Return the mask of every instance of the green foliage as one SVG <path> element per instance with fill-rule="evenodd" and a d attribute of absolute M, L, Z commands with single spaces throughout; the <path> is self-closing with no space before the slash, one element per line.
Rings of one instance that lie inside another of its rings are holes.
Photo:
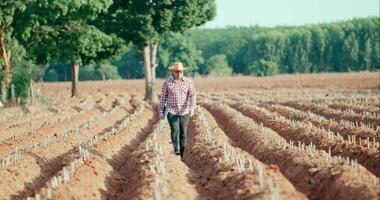
<path fill-rule="evenodd" d="M 188 36 L 192 44 L 194 44 L 197 49 L 201 50 L 204 60 L 206 60 L 212 56 L 219 54 L 223 54 L 227 56 L 228 63 L 233 69 L 234 73 L 242 73 L 242 66 L 246 65 L 242 59 L 242 53 L 245 53 L 240 51 L 246 44 L 248 39 L 251 35 L 255 35 L 262 32 L 269 30 L 268 28 L 256 27 L 227 27 L 229 28 L 217 29 L 196 29 L 192 30 Z M 204 74 L 203 70 L 206 67 L 202 65 L 200 68 L 200 73 Z"/>
<path fill-rule="evenodd" d="M 102 62 L 100 63 L 91 64 L 82 66 L 79 71 L 79 80 L 113 80 L 122 79 L 118 72 L 118 67 L 108 62 Z M 48 82 L 61 81 L 71 81 L 71 66 L 67 64 L 53 64 L 48 66 L 46 71 L 43 77 L 43 80 Z"/>
<path fill-rule="evenodd" d="M 201 50 L 205 60 L 214 55 L 221 54 L 225 54 L 229 63 L 232 68 L 234 73 L 251 74 L 256 74 L 256 66 L 263 66 L 261 60 L 275 63 L 278 67 L 278 73 L 294 73 L 299 72 L 303 73 L 314 72 L 373 70 L 380 69 L 380 58 L 379 45 L 380 23 L 377 17 L 368 17 L 354 20 L 322 24 L 294 27 L 276 27 L 272 28 L 254 27 L 231 27 L 223 29 L 196 29 L 191 32 L 190 37 L 191 43 L 195 44 L 196 48 Z M 204 74 L 205 67 L 201 67 L 200 73 Z"/>
<path fill-rule="evenodd" d="M 92 65 L 83 66 L 80 70 L 80 80 L 114 80 L 121 79 L 117 71 L 117 67 L 113 65 L 108 62 L 102 62 L 104 63 L 90 64 Z"/>
<path fill-rule="evenodd" d="M 5 97 L 2 95 L 4 95 L 2 89 L 3 88 L 2 85 L 2 81 L 5 75 L 4 74 L 1 70 L 0 73 L 0 100 L 2 103 L 6 103 L 1 101 L 5 101 Z"/>
<path fill-rule="evenodd" d="M 15 96 L 21 98 L 22 103 L 25 103 L 29 95 L 29 87 L 31 78 L 31 74 L 29 72 L 22 68 L 15 68 L 13 71 L 13 76 L 12 83 L 14 86 L 15 92 Z"/>
<path fill-rule="evenodd" d="M 229 76 L 232 74 L 232 70 L 228 65 L 227 58 L 225 55 L 221 54 L 217 55 L 215 55 L 211 57 L 206 61 L 205 66 L 205 70 L 204 72 L 210 76 Z"/>
<path fill-rule="evenodd" d="M 276 74 L 278 71 L 278 66 L 275 62 L 263 60 L 264 59 L 260 59 L 260 60 L 254 62 L 250 67 L 250 73 L 257 76 L 270 76 Z"/>
<path fill-rule="evenodd" d="M 44 75 L 43 80 L 49 82 L 62 81 L 64 80 L 59 78 L 59 74 L 57 72 L 54 68 L 50 68 L 52 69 L 47 70 Z"/>
<path fill-rule="evenodd" d="M 45 72 L 43 76 L 43 80 L 52 82 L 53 81 L 70 81 L 71 79 L 71 64 L 63 63 L 53 63 L 51 64 L 43 65 L 45 70 Z"/>
<path fill-rule="evenodd" d="M 41 79 L 44 75 L 44 74 L 47 69 L 47 65 L 33 65 L 31 68 L 31 76 L 32 80 L 37 81 Z"/>
<path fill-rule="evenodd" d="M 196 75 L 198 72 L 198 66 L 204 62 L 200 51 L 195 48 L 193 44 L 189 40 L 189 39 L 184 37 L 178 33 L 169 33 L 164 37 L 164 41 L 159 48 L 158 53 L 159 65 L 157 69 L 157 76 L 162 77 L 167 77 L 171 75 L 168 69 L 169 66 L 176 61 L 181 61 L 186 69 L 186 74 L 192 76 Z"/>
<path fill-rule="evenodd" d="M 4 76 L 4 72 L 0 71 L 0 85 L 1 87 L 1 83 L 5 75 Z"/>
<path fill-rule="evenodd" d="M 17 33 L 22 43 L 29 46 L 29 54 L 30 58 L 34 58 L 36 62 L 44 64 L 51 60 L 55 62 L 72 62 L 80 64 L 87 64 L 105 59 L 117 54 L 124 50 L 124 41 L 114 35 L 108 35 L 101 31 L 95 26 L 90 23 L 102 12 L 105 12 L 111 4 L 112 0 L 94 1 L 65 1 L 43 0 L 28 7 L 23 21 L 19 23 L 20 29 Z"/>
<path fill-rule="evenodd" d="M 114 80 L 121 79 L 121 77 L 119 76 L 117 67 L 113 65 L 108 62 L 103 62 L 105 63 L 97 64 L 96 64 L 95 68 L 98 73 L 102 79 L 103 80 Z"/>
<path fill-rule="evenodd" d="M 27 52 L 25 48 L 16 40 L 12 40 L 11 44 L 11 48 L 10 48 L 12 55 L 10 62 L 12 67 L 12 72 L 13 70 L 13 68 L 21 68 L 29 72 L 27 73 L 30 73 L 31 69 L 32 69 L 36 67 L 32 61 L 27 59 L 26 56 Z"/>
<path fill-rule="evenodd" d="M 109 8 L 108 13 L 101 16 L 97 22 L 103 29 L 109 33 L 114 33 L 126 41 L 132 41 L 136 46 L 141 47 L 156 43 L 161 40 L 165 33 L 172 31 L 173 32 L 183 32 L 195 26 L 199 26 L 212 19 L 216 13 L 216 9 L 215 0 L 192 0 L 194 1 L 183 0 L 115 0 L 113 5 Z"/>
<path fill-rule="evenodd" d="M 215 16 L 215 1 L 193 0 L 126 0 L 76 1 L 36 0 L 27 1 L 13 0 L 0 2 L 0 32 L 4 39 L 4 47 L 12 52 L 11 66 L 21 69 L 35 81 L 44 74 L 44 80 L 70 80 L 71 67 L 63 63 L 73 62 L 88 65 L 79 71 L 83 80 L 92 80 L 130 78 L 142 78 L 144 73 L 139 50 L 143 46 L 155 43 L 162 43 L 158 50 L 158 61 L 157 76 L 166 78 L 171 73 L 166 69 L 174 60 L 183 62 L 189 75 L 204 74 L 221 75 L 230 74 L 230 68 L 235 73 L 262 76 L 280 73 L 374 70 L 380 69 L 380 23 L 377 16 L 340 22 L 296 27 L 276 27 L 272 28 L 256 27 L 231 27 L 223 29 L 195 29 L 183 36 L 179 34 L 195 26 L 199 26 Z M 108 64 L 93 64 L 120 53 L 125 52 L 121 59 L 112 61 Z M 126 41 L 135 43 L 126 51 Z M 49 65 L 36 65 L 32 63 L 49 63 Z M 11 70 L 16 74 L 22 72 Z M 0 66 L 4 62 L 0 58 Z"/>
<path fill-rule="evenodd" d="M 120 59 L 116 59 L 111 61 L 112 64 L 118 67 L 118 73 L 122 78 L 127 79 L 131 79 L 144 78 L 144 70 L 141 56 L 142 57 L 141 53 L 139 53 L 136 46 L 134 45 L 130 45 L 127 51 L 122 55 Z"/>
<path fill-rule="evenodd" d="M 3 37 L 5 45 L 9 45 L 11 43 L 14 30 L 15 30 L 15 24 L 17 24 L 17 20 L 21 17 L 26 8 L 31 2 L 32 1 L 17 0 L 14 0 L 10 1 L 1 1 L 0 4 L 0 32 Z"/>

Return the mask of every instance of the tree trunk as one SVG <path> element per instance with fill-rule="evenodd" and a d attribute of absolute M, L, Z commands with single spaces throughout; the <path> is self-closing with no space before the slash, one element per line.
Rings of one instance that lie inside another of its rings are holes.
<path fill-rule="evenodd" d="M 3 67 L 2 65 L 1 70 L 4 74 L 4 78 L 3 81 L 1 85 L 1 91 L 5 93 L 2 93 L 2 94 L 5 98 L 6 99 L 8 95 L 8 91 L 10 86 L 10 84 L 12 81 L 11 67 L 10 62 L 11 52 L 9 49 L 7 52 L 5 45 L 4 38 L 2 33 L 0 30 L 0 53 L 1 58 L 3 61 Z"/>
<path fill-rule="evenodd" d="M 150 57 L 151 63 L 150 61 L 151 79 L 151 83 L 152 87 L 151 89 L 152 93 L 151 97 L 153 98 L 149 99 L 154 102 L 158 102 L 158 98 L 156 94 L 156 66 L 157 68 L 156 57 L 158 44 L 156 43 L 149 45 L 150 49 Z"/>
<path fill-rule="evenodd" d="M 158 102 L 158 99 L 155 90 L 155 82 L 156 74 L 155 70 L 157 65 L 156 62 L 157 44 L 158 43 L 146 46 L 145 45 L 142 49 L 144 60 L 145 83 L 145 100 L 154 102 Z"/>
<path fill-rule="evenodd" d="M 0 99 L 4 105 L 6 104 L 7 96 L 6 96 L 7 94 L 4 82 L 2 80 L 0 83 L 1 87 L 0 89 L 1 99 Z"/>
<path fill-rule="evenodd" d="M 35 97 L 34 90 L 34 84 L 32 83 L 34 83 L 32 79 L 30 81 L 30 89 L 29 87 L 30 91 L 30 102 L 32 106 L 35 104 L 34 95 Z"/>
<path fill-rule="evenodd" d="M 145 77 L 145 100 L 149 100 L 150 94 L 149 86 L 150 84 L 151 74 L 149 69 L 150 63 L 150 50 L 148 46 L 144 46 L 142 49 L 143 55 L 144 71 Z"/>
<path fill-rule="evenodd" d="M 152 76 L 152 80 L 155 80 L 156 78 L 156 69 L 157 65 L 156 61 L 156 57 L 158 44 L 156 43 L 151 45 L 150 46 L 150 52 L 151 64 Z"/>
<path fill-rule="evenodd" d="M 71 79 L 72 83 L 72 90 L 71 97 L 79 97 L 78 88 L 77 90 L 78 82 L 79 66 L 80 65 L 74 62 L 72 62 L 72 81 Z"/>
<path fill-rule="evenodd" d="M 7 52 L 5 48 L 3 49 L 2 58 L 4 62 L 4 66 L 3 71 L 5 76 L 4 77 L 4 84 L 7 90 L 8 90 L 12 81 L 11 67 L 10 62 L 11 51 L 9 49 Z"/>

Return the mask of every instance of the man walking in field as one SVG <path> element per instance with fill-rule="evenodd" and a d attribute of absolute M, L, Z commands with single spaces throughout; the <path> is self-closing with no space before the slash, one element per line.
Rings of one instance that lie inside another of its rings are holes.
<path fill-rule="evenodd" d="M 184 68 L 181 62 L 175 62 L 169 69 L 173 72 L 173 77 L 166 80 L 163 85 L 160 101 L 159 112 L 160 118 L 164 120 L 167 116 L 171 131 L 171 138 L 176 155 L 180 155 L 182 159 L 186 144 L 186 140 L 187 128 L 189 120 L 189 117 L 193 116 L 196 103 L 196 96 L 194 88 L 192 81 L 188 78 L 184 77 L 183 73 L 185 69 Z"/>

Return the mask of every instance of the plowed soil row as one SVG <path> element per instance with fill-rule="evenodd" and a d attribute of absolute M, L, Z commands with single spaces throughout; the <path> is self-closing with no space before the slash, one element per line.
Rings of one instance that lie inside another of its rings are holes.
<path fill-rule="evenodd" d="M 343 163 L 335 163 L 326 157 L 326 152 L 318 151 L 311 156 L 304 151 L 297 148 L 284 145 L 283 140 L 280 136 L 268 129 L 263 128 L 251 119 L 242 115 L 242 114 L 226 105 L 216 105 L 210 101 L 201 103 L 208 109 L 215 118 L 220 126 L 224 131 L 239 147 L 252 154 L 254 157 L 268 165 L 273 164 L 278 165 L 281 171 L 293 184 L 298 189 L 312 199 L 377 199 L 380 194 L 378 188 L 379 186 L 378 179 L 367 170 L 359 165 L 355 170 L 350 166 Z"/>
<path fill-rule="evenodd" d="M 33 123 L 31 123 L 30 118 L 32 117 L 37 121 L 35 122 L 39 122 L 46 118 L 54 115 L 55 114 L 51 109 L 47 108 L 48 109 L 40 109 L 42 110 L 35 112 L 37 113 L 22 115 L 21 117 L 18 115 L 14 115 L 16 116 L 12 118 L 3 123 L 2 124 L 0 132 L 7 132 L 13 129 L 28 128 L 30 129 L 33 125 Z M 80 99 L 76 98 L 74 98 L 69 101 L 68 102 L 61 105 L 60 108 L 64 108 L 69 109 L 73 105 L 77 105 L 81 103 Z"/>
<path fill-rule="evenodd" d="M 72 159 L 72 155 L 77 150 L 79 145 L 86 139 L 102 132 L 113 126 L 114 124 L 127 116 L 129 112 L 126 108 L 119 108 L 114 112 L 103 120 L 85 129 L 81 129 L 80 133 L 72 135 L 69 137 L 60 139 L 50 144 L 43 148 L 32 149 L 27 153 L 22 155 L 19 161 L 13 166 L 0 170 L 0 176 L 5 177 L 0 180 L 0 188 L 2 188 L 0 199 L 21 199 L 32 194 L 34 191 L 43 186 L 46 181 Z M 108 104 L 106 109 L 112 109 L 112 104 Z"/>
<path fill-rule="evenodd" d="M 67 184 L 65 184 L 55 190 L 53 194 L 53 199 L 125 199 L 124 192 L 129 193 L 133 191 L 124 186 L 130 181 L 126 175 L 126 170 L 133 167 L 128 160 L 135 149 L 151 131 L 154 125 L 157 121 L 154 116 L 151 108 L 148 104 L 143 112 L 136 119 L 129 121 L 129 125 L 114 135 L 94 145 L 90 150 L 91 157 L 79 168 L 76 173 Z"/>
<path fill-rule="evenodd" d="M 323 116 L 329 119 L 333 119 L 337 121 L 340 121 L 341 119 L 354 122 L 355 123 L 363 123 L 367 125 L 374 126 L 372 127 L 376 128 L 376 126 L 380 126 L 380 120 L 374 117 L 372 117 L 351 113 L 343 112 L 332 109 L 328 107 L 322 106 L 315 104 L 296 102 L 284 102 L 286 103 L 282 103 L 282 105 L 290 106 L 291 107 L 305 111 L 310 111 Z"/>
<path fill-rule="evenodd" d="M 30 118 L 31 116 L 35 116 L 40 114 L 47 110 L 48 108 L 50 108 L 43 104 L 36 104 L 38 105 L 28 106 L 24 106 L 10 107 L 4 110 L 0 110 L 0 119 L 1 127 L 7 127 L 16 120 L 22 120 Z M 59 96 L 53 96 L 52 99 L 54 103 L 55 101 L 55 106 L 60 107 L 62 107 L 72 101 L 74 101 L 78 98 L 71 98 Z"/>
<path fill-rule="evenodd" d="M 84 106 L 84 104 L 72 105 L 68 105 L 62 108 L 53 108 L 55 109 L 50 108 L 48 109 L 51 115 L 47 115 L 42 118 L 38 118 L 31 117 L 28 124 L 23 124 L 26 126 L 22 126 L 12 129 L 8 129 L 1 134 L 3 139 L 0 139 L 0 141 L 8 146 L 12 147 L 13 143 L 17 143 L 17 142 L 26 138 L 31 135 L 33 135 L 32 138 L 36 137 L 39 133 L 41 131 L 45 130 L 49 130 L 54 131 L 56 125 L 70 123 L 70 121 L 76 121 L 76 119 L 80 119 L 82 114 L 83 116 L 92 110 L 90 109 L 96 109 L 92 107 L 95 103 L 95 99 L 94 101 L 91 97 Z"/>
<path fill-rule="evenodd" d="M 127 182 L 125 183 L 122 195 L 116 199 L 167 199 L 171 200 L 184 199 L 203 199 L 202 195 L 198 193 L 191 177 L 192 172 L 181 160 L 179 156 L 174 154 L 172 145 L 169 143 L 170 139 L 170 132 L 166 121 L 160 121 L 165 125 L 161 133 L 149 133 L 149 135 L 130 155 L 126 162 L 126 167 L 125 174 L 127 178 Z M 155 167 L 165 165 L 160 169 L 166 172 L 162 174 L 158 174 L 160 170 Z M 163 149 L 163 154 L 160 154 L 158 150 L 154 148 Z M 159 157 L 160 163 L 157 162 L 157 157 Z M 159 124 L 154 128 L 157 129 Z"/>
<path fill-rule="evenodd" d="M 370 142 L 374 137 L 376 141 L 380 141 L 380 133 L 372 129 L 368 128 L 354 126 L 350 126 L 344 125 L 339 123 L 334 120 L 324 118 L 324 117 L 312 114 L 308 114 L 308 112 L 299 111 L 299 110 L 289 107 L 278 104 L 264 104 L 263 106 L 270 111 L 278 113 L 288 118 L 305 122 L 310 122 L 315 126 L 320 128 L 324 128 L 324 129 L 333 131 L 334 133 L 338 133 L 346 138 L 349 136 L 354 136 L 358 139 L 357 142 L 359 145 L 359 139 L 364 140 L 370 137 Z"/>
<path fill-rule="evenodd" d="M 317 149 L 328 151 L 331 149 L 331 154 L 334 156 L 338 155 L 356 160 L 377 176 L 380 176 L 380 163 L 377 161 L 380 160 L 380 151 L 374 148 L 368 148 L 354 144 L 347 143 L 340 140 L 330 140 L 328 135 L 318 131 L 318 129 L 302 126 L 290 122 L 290 120 L 284 119 L 281 120 L 276 113 L 271 113 L 266 110 L 262 110 L 256 106 L 245 104 L 235 104 L 231 106 L 246 116 L 250 117 L 259 123 L 263 123 L 267 127 L 275 131 L 285 139 L 295 141 L 296 143 L 300 142 L 308 144 L 312 143 L 316 145 Z"/>
<path fill-rule="evenodd" d="M 91 106 L 90 104 L 91 109 L 82 113 L 77 113 L 76 110 L 74 115 L 72 115 L 72 111 L 65 112 L 58 115 L 66 120 L 62 122 L 58 122 L 54 123 L 49 126 L 43 127 L 34 133 L 32 134 L 28 134 L 23 137 L 12 140 L 5 141 L 4 143 L 0 144 L 0 148 L 1 156 L 5 155 L 9 153 L 16 148 L 21 148 L 26 145 L 35 143 L 42 140 L 44 138 L 51 136 L 56 136 L 59 132 L 70 129 L 74 129 L 77 126 L 91 120 L 95 118 L 101 114 L 108 111 L 104 108 L 112 109 L 113 103 L 116 97 L 111 97 L 106 99 L 104 103 L 105 108 L 95 105 L 95 101 Z M 128 96 L 124 98 L 129 98 Z"/>
<path fill-rule="evenodd" d="M 53 194 L 53 199 L 153 199 L 179 199 L 202 199 L 191 180 L 189 180 L 189 170 L 181 161 L 177 155 L 173 154 L 171 144 L 169 144 L 170 137 L 167 125 L 162 134 L 152 139 L 152 130 L 157 128 L 158 124 L 158 117 L 156 114 L 157 107 L 152 108 L 149 104 L 143 113 L 134 120 L 129 122 L 128 126 L 120 131 L 116 134 L 94 145 L 90 150 L 91 156 L 77 171 L 75 175 L 71 178 L 69 182 L 56 189 Z M 167 193 L 157 196 L 154 189 L 157 185 L 154 175 L 150 169 L 151 165 L 156 163 L 155 159 L 157 152 L 145 147 L 149 144 L 148 140 L 163 148 L 165 153 L 161 157 L 169 176 L 165 178 L 167 184 L 166 187 Z"/>
<path fill-rule="evenodd" d="M 368 106 L 357 104 L 339 103 L 333 103 L 328 105 L 328 107 L 335 109 L 346 110 L 352 110 L 358 113 L 368 112 L 374 114 L 380 114 L 380 110 L 379 107 L 373 106 Z"/>
<path fill-rule="evenodd" d="M 185 163 L 195 171 L 197 176 L 196 181 L 198 186 L 202 192 L 202 194 L 206 194 L 209 199 L 269 199 L 273 198 L 288 199 L 307 199 L 303 194 L 297 191 L 294 187 L 280 172 L 277 167 L 272 165 L 267 166 L 254 158 L 253 156 L 229 144 L 229 139 L 219 127 L 211 115 L 205 109 L 200 109 L 206 117 L 207 122 L 202 122 L 199 114 L 195 115 L 189 126 L 188 142 L 188 146 L 185 151 Z M 250 161 L 253 167 L 249 170 L 248 162 L 243 162 L 244 170 L 240 171 L 235 161 L 225 158 L 226 154 L 227 148 L 231 148 L 244 158 L 245 161 Z M 211 135 L 210 140 L 207 140 L 207 131 L 211 131 Z M 214 144 L 219 140 L 225 144 Z M 277 185 L 271 188 L 270 183 Z M 262 169 L 262 175 L 258 169 Z M 205 123 L 209 125 L 207 128 Z"/>

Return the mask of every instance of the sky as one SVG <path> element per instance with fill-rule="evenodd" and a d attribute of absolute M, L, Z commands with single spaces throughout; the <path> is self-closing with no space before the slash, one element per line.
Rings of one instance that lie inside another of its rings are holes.
<path fill-rule="evenodd" d="M 322 23 L 336 21 L 348 20 L 356 17 L 379 16 L 379 2 L 380 0 L 216 0 L 217 8 L 217 15 L 214 20 L 206 23 L 202 28 L 222 28 L 228 26 L 252 26 L 256 25 L 268 27 L 280 26 L 281 25 L 300 25 Z"/>

